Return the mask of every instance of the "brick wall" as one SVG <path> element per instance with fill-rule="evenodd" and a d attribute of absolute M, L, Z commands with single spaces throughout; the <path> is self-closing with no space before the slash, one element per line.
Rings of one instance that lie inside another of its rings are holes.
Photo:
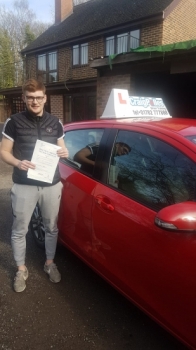
<path fill-rule="evenodd" d="M 26 79 L 32 78 L 36 78 L 36 66 L 37 68 L 36 61 L 36 56 L 34 55 L 30 56 L 28 56 L 26 62 Z"/>
<path fill-rule="evenodd" d="M 95 69 L 91 68 L 87 65 L 76 67 L 72 66 L 72 47 L 66 47 L 58 50 L 58 81 L 62 82 L 67 81 L 77 80 L 97 77 L 97 72 Z M 89 61 L 94 58 L 101 57 L 104 53 L 104 44 L 103 37 L 99 39 L 94 41 L 89 42 L 89 46 L 88 55 Z M 36 56 L 28 56 L 26 62 L 26 70 L 27 78 L 36 77 Z"/>
<path fill-rule="evenodd" d="M 71 69 L 72 68 L 71 55 L 72 55 L 71 50 L 69 47 L 65 47 L 67 48 L 63 48 L 58 51 L 58 75 L 59 81 L 66 81 L 72 78 Z"/>
<path fill-rule="evenodd" d="M 59 77 L 59 81 L 78 80 L 82 79 L 93 78 L 97 76 L 97 72 L 96 70 L 91 68 L 87 65 L 77 67 L 73 67 L 72 64 L 72 50 L 71 46 L 66 48 L 60 49 L 58 55 Z M 103 55 L 104 51 L 104 45 L 103 40 L 101 37 L 99 40 L 91 41 L 87 44 L 89 44 L 88 51 L 88 57 L 90 63 L 91 58 L 99 57 Z"/>
<path fill-rule="evenodd" d="M 56 116 L 60 118 L 62 121 L 63 123 L 63 117 L 64 113 L 63 108 L 63 95 L 50 95 L 50 104 L 51 114 Z"/>
<path fill-rule="evenodd" d="M 93 59 L 97 58 L 101 58 L 99 57 L 104 56 L 104 50 L 105 46 L 104 39 L 105 38 L 101 37 L 99 39 L 92 41 L 89 42 L 89 61 L 92 57 Z"/>
<path fill-rule="evenodd" d="M 55 23 L 59 23 L 65 18 L 73 12 L 73 1 L 71 0 L 65 0 L 67 1 L 61 0 L 55 0 Z"/>
<path fill-rule="evenodd" d="M 181 0 L 179 3 L 169 15 L 163 22 L 155 23 L 150 23 L 141 27 L 141 45 L 147 46 L 162 45 L 194 39 L 196 38 L 196 0 Z"/>
<path fill-rule="evenodd" d="M 174 10 L 169 15 L 166 19 L 157 23 L 153 22 L 146 24 L 141 27 L 141 45 L 147 46 L 162 45 L 170 43 L 194 39 L 196 38 L 196 0 L 181 0 Z M 88 65 L 77 67 L 72 66 L 72 47 L 67 47 L 58 50 L 58 73 L 59 81 L 64 81 L 85 79 L 97 77 L 97 70 L 89 67 Z M 104 56 L 104 40 L 102 36 L 101 38 L 89 42 L 89 47 L 88 54 L 89 62 L 93 59 Z M 27 78 L 32 77 L 36 77 L 36 57 L 33 56 L 28 57 L 26 66 Z"/>
<path fill-rule="evenodd" d="M 165 44 L 183 41 L 191 40 L 196 38 L 196 0 L 181 0 L 178 5 L 163 22 L 163 38 L 162 43 Z"/>
<path fill-rule="evenodd" d="M 158 22 L 160 23 L 149 23 L 144 25 L 141 29 L 141 45 L 146 47 L 147 46 L 153 46 L 160 45 L 162 44 L 163 26 L 162 22 Z"/>
<path fill-rule="evenodd" d="M 134 85 L 130 81 L 130 74 L 126 74 L 122 75 L 118 75 L 107 77 L 109 76 L 102 77 L 98 77 L 97 82 L 97 118 L 99 118 L 102 114 L 104 110 L 109 97 L 110 93 L 113 88 L 124 89 L 128 89 L 129 93 L 133 93 L 134 89 Z"/>
<path fill-rule="evenodd" d="M 141 45 L 147 46 L 162 45 L 170 43 L 194 39 L 196 38 L 196 0 L 181 0 L 174 10 L 168 15 L 165 20 L 157 22 L 153 22 L 146 24 L 141 27 Z M 119 88 L 128 89 L 130 93 L 134 93 L 134 81 L 130 74 L 116 74 L 113 72 L 108 75 L 97 77 L 97 70 L 91 68 L 87 65 L 78 67 L 72 67 L 72 48 L 69 47 L 58 49 L 58 77 L 60 82 L 92 78 L 97 78 L 97 118 L 99 118 L 102 114 L 112 88 Z M 102 36 L 101 38 L 89 42 L 89 48 L 88 53 L 89 62 L 93 59 L 104 56 L 104 40 Z M 63 119 L 63 96 L 59 95 L 51 95 L 51 112 Z M 36 77 L 36 56 L 32 56 L 27 59 L 27 77 Z"/>

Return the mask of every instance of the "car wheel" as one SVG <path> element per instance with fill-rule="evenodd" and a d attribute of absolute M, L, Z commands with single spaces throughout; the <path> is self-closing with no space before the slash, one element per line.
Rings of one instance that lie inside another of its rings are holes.
<path fill-rule="evenodd" d="M 45 229 L 42 218 L 41 212 L 38 204 L 37 204 L 32 215 L 29 227 L 30 231 L 32 234 L 36 243 L 40 248 L 44 249 L 45 247 Z"/>

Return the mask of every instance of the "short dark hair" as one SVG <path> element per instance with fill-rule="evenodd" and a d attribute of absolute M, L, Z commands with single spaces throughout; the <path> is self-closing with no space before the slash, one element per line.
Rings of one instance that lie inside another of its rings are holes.
<path fill-rule="evenodd" d="M 38 91 L 38 90 L 43 91 L 44 95 L 46 91 L 46 90 L 45 86 L 42 81 L 41 81 L 34 79 L 30 79 L 28 80 L 23 84 L 22 89 L 23 94 L 27 91 L 33 92 Z"/>
<path fill-rule="evenodd" d="M 117 142 L 119 145 L 123 147 L 127 147 L 128 151 L 130 152 L 131 151 L 131 147 L 127 144 L 123 142 Z"/>

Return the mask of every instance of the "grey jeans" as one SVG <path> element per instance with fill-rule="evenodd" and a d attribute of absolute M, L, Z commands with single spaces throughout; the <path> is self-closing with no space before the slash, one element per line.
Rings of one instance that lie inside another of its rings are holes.
<path fill-rule="evenodd" d="M 13 220 L 11 240 L 14 257 L 17 266 L 25 265 L 26 247 L 26 236 L 29 224 L 32 214 L 37 202 L 39 203 L 46 232 L 45 233 L 45 244 L 46 258 L 50 260 L 54 259 L 56 250 L 58 230 L 57 225 L 57 221 L 62 189 L 62 183 L 60 182 L 55 185 L 46 187 L 42 187 L 14 184 L 11 190 L 11 195 L 13 215 Z"/>

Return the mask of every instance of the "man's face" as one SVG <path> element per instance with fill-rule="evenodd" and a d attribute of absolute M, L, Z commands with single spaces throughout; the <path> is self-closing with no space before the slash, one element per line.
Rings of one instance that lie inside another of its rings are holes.
<path fill-rule="evenodd" d="M 34 92 L 26 91 L 24 95 L 23 96 L 23 101 L 24 101 L 29 112 L 35 116 L 42 116 L 43 114 L 44 105 L 46 101 L 47 98 L 43 91 L 39 91 Z"/>
<path fill-rule="evenodd" d="M 116 154 L 117 156 L 126 155 L 130 152 L 130 150 L 127 145 L 121 143 L 117 143 L 116 146 Z"/>

